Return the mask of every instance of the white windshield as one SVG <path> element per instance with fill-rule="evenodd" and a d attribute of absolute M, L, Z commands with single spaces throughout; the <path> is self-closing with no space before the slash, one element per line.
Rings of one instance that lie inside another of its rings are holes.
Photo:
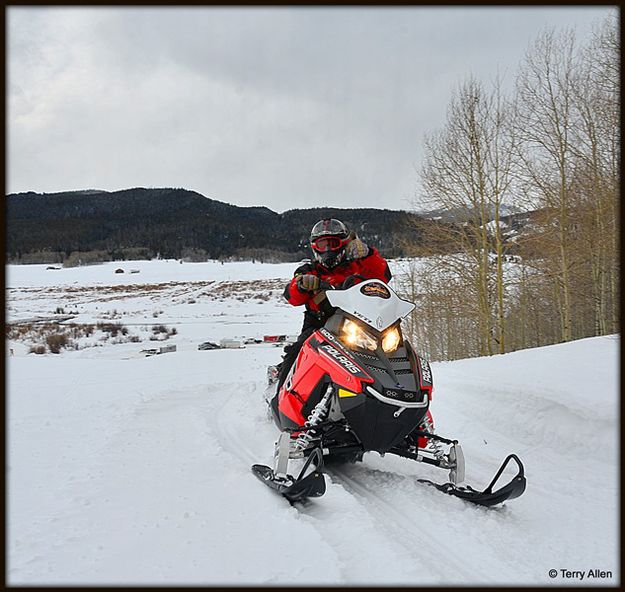
<path fill-rule="evenodd" d="M 408 314 L 414 309 L 415 305 L 398 297 L 396 293 L 386 284 L 379 280 L 368 280 L 353 286 L 346 290 L 330 290 L 325 293 L 331 306 L 337 307 L 363 321 L 378 331 L 384 330 Z"/>

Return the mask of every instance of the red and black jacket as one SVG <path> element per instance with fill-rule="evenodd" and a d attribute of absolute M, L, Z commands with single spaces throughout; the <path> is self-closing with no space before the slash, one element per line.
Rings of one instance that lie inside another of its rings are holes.
<path fill-rule="evenodd" d="M 285 289 L 284 296 L 289 303 L 295 306 L 306 305 L 307 311 L 319 314 L 320 310 L 319 305 L 313 301 L 315 293 L 299 290 L 297 283 L 298 276 L 305 274 L 312 274 L 317 276 L 322 280 L 334 286 L 340 286 L 347 277 L 356 274 L 361 275 L 367 279 L 378 279 L 388 283 L 392 276 L 387 262 L 374 247 L 369 247 L 369 252 L 365 257 L 358 259 L 344 262 L 330 270 L 315 262 L 308 262 L 296 269 L 294 277 Z"/>

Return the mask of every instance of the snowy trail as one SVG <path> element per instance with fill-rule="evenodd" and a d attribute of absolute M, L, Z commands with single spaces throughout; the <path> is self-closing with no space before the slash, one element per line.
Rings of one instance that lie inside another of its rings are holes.
<path fill-rule="evenodd" d="M 415 482 L 420 477 L 444 482 L 447 473 L 402 458 L 367 453 L 362 463 L 329 469 L 324 497 L 294 506 L 258 482 L 249 469 L 252 462 L 270 463 L 277 430 L 267 419 L 262 397 L 267 366 L 280 360 L 280 348 L 255 344 L 240 350 L 197 351 L 197 343 L 216 335 L 236 336 L 249 318 L 258 324 L 257 332 L 291 332 L 301 313 L 275 304 L 232 299 L 179 308 L 185 319 L 211 319 L 214 333 L 206 333 L 206 325 L 180 324 L 177 352 L 148 358 L 138 356 L 138 344 L 110 345 L 57 355 L 33 356 L 12 343 L 17 355 L 7 358 L 7 499 L 8 582 L 12 585 L 69 584 L 317 585 L 615 585 L 619 583 L 619 516 L 618 336 L 597 338 L 488 358 L 432 364 L 435 387 L 432 409 L 439 434 L 461 440 L 467 461 L 467 483 L 484 488 L 505 456 L 515 451 L 525 464 L 529 487 L 522 497 L 494 510 L 476 507 Z M 612 577 L 579 581 L 560 576 L 559 569 L 612 571 Z M 151 310 L 140 300 L 124 302 L 128 315 L 138 311 L 151 320 Z M 28 269 L 15 269 L 25 287 L 41 285 Z M 104 268 L 66 271 L 71 286 L 83 273 L 102 274 Z M 167 279 L 147 264 L 142 269 L 150 279 Z M 177 266 L 192 279 L 204 267 Z M 214 265 L 225 279 L 240 272 Z M 277 278 L 277 270 L 265 265 L 262 277 Z M 255 270 L 245 268 L 246 277 L 255 278 Z M 549 569 L 559 570 L 557 578 L 549 578 Z M 50 300 L 48 313 L 59 304 Z M 20 312 L 20 299 L 11 303 Z"/>
<path fill-rule="evenodd" d="M 341 483 L 337 484 L 327 479 L 328 490 L 323 500 L 331 500 L 326 505 L 311 501 L 294 506 L 298 513 L 297 519 L 310 525 L 317 531 L 319 536 L 331 546 L 340 567 L 340 581 L 351 582 L 386 581 L 386 576 L 381 577 L 381 567 L 391 568 L 402 581 L 409 582 L 419 576 L 417 568 L 406 569 L 399 558 L 406 553 L 404 544 L 399 544 L 393 536 L 380 529 L 379 517 L 368 512 Z M 263 382 L 252 382 L 247 385 L 248 389 L 237 389 L 236 393 L 244 393 L 243 397 L 224 397 L 216 412 L 210 415 L 208 423 L 224 449 L 239 461 L 235 468 L 251 476 L 250 468 L 253 463 L 262 462 L 272 465 L 272 445 L 278 433 L 272 422 L 267 419 L 262 402 Z M 290 506 L 287 501 L 274 494 L 276 506 L 286 508 Z M 251 490 L 264 488 L 255 479 L 248 484 Z M 376 557 L 373 561 L 370 552 L 373 545 L 377 550 Z M 301 530 L 300 526 L 294 523 L 293 530 Z M 420 574 L 427 579 L 428 574 Z"/>
<path fill-rule="evenodd" d="M 12 542 L 10 573 L 12 582 L 101 583 L 287 583 L 295 572 L 302 583 L 456 584 L 545 583 L 548 569 L 572 566 L 617 570 L 615 551 L 606 541 L 616 541 L 616 470 L 610 454 L 586 470 L 586 478 L 579 480 L 580 451 L 572 434 L 570 450 L 530 447 L 523 438 L 537 433 L 534 422 L 520 436 L 508 426 L 496 431 L 486 420 L 478 434 L 468 430 L 483 409 L 465 393 L 475 391 L 477 373 L 464 369 L 462 380 L 452 372 L 453 364 L 433 365 L 438 382 L 433 407 L 439 431 L 462 439 L 467 457 L 468 479 L 482 488 L 507 452 L 518 452 L 526 464 L 529 486 L 525 496 L 493 511 L 475 507 L 416 483 L 417 476 L 445 480 L 444 472 L 391 456 L 367 455 L 362 463 L 330 469 L 325 497 L 294 507 L 256 481 L 249 469 L 252 462 L 270 462 L 276 428 L 267 420 L 262 401 L 265 366 L 275 360 L 277 350 L 260 348 L 207 354 L 219 357 L 219 377 L 245 364 L 247 378 L 224 382 L 211 381 L 205 355 L 182 351 L 176 356 L 123 361 L 134 368 L 133 380 L 110 381 L 111 361 L 77 360 L 92 371 L 57 379 L 66 413 L 22 413 L 18 403 L 11 406 L 11 489 L 28 478 L 31 494 L 10 504 Z M 44 360 L 51 366 L 71 360 Z M 186 373 L 178 373 L 182 358 Z M 27 368 L 32 360 L 19 360 Z"/>

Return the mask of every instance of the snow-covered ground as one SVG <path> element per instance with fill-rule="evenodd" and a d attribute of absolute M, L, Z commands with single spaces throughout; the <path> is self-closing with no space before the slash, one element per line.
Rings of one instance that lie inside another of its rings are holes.
<path fill-rule="evenodd" d="M 139 355 L 151 342 L 113 344 L 110 339 L 99 339 L 100 346 L 36 356 L 22 341 L 7 341 L 8 433 L 7 511 L 8 579 L 9 584 L 382 585 L 619 585 L 618 376 L 619 336 L 610 336 L 484 358 L 432 364 L 435 386 L 432 408 L 439 433 L 461 440 L 467 460 L 467 483 L 484 488 L 506 453 L 515 452 L 524 460 L 529 487 L 523 496 L 497 509 L 481 509 L 416 483 L 418 476 L 445 480 L 446 474 L 404 459 L 367 454 L 363 462 L 330 474 L 325 496 L 294 507 L 257 481 L 249 469 L 253 462 L 270 462 L 277 431 L 267 420 L 262 400 L 266 366 L 279 360 L 281 349 L 269 344 L 253 344 L 238 350 L 197 351 L 201 341 L 298 333 L 302 312 L 281 301 L 281 290 L 296 265 L 192 263 L 153 260 L 47 271 L 46 266 L 7 266 L 7 320 L 55 317 L 60 307 L 78 323 L 95 323 L 112 319 L 133 329 L 160 323 L 178 330 L 166 343 L 178 346 L 176 352 L 150 357 Z"/>

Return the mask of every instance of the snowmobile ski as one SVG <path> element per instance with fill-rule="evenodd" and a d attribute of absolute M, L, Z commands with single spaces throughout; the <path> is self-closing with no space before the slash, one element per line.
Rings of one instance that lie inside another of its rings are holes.
<path fill-rule="evenodd" d="M 252 472 L 265 484 L 275 490 L 286 498 L 291 502 L 303 501 L 308 498 L 315 497 L 320 497 L 325 493 L 326 487 L 324 475 L 321 469 L 323 462 L 321 451 L 316 449 L 309 457 L 297 478 L 288 475 L 276 474 L 272 468 L 266 465 L 256 464 L 252 465 Z M 304 477 L 307 467 L 316 459 L 318 463 L 313 471 Z"/>
<path fill-rule="evenodd" d="M 522 495 L 526 487 L 526 479 L 524 473 L 524 468 L 519 458 L 515 454 L 510 454 L 504 461 L 488 487 L 481 492 L 469 486 L 460 486 L 450 483 L 438 484 L 432 481 L 425 479 L 418 479 L 419 482 L 434 486 L 440 491 L 460 498 L 475 504 L 489 507 L 499 504 L 509 499 L 513 499 Z M 517 475 L 513 478 L 505 485 L 497 490 L 492 490 L 495 484 L 511 460 L 517 464 L 518 470 Z"/>
<path fill-rule="evenodd" d="M 265 465 L 254 464 L 252 468 L 253 473 L 264 483 L 285 497 L 291 502 L 302 501 L 311 497 L 321 497 L 325 492 L 326 487 L 323 473 L 319 471 L 314 471 L 302 479 L 292 481 L 292 478 L 276 476 L 271 468 Z"/>

